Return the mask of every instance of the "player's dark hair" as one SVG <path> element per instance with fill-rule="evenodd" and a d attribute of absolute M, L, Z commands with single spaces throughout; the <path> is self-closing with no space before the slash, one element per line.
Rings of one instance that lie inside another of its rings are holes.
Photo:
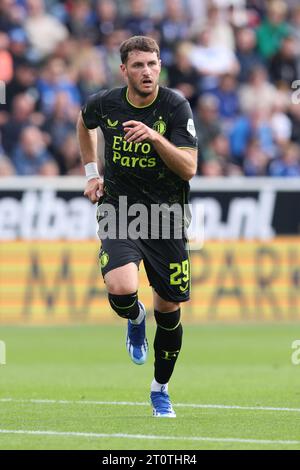
<path fill-rule="evenodd" d="M 159 47 L 157 43 L 154 39 L 144 36 L 134 36 L 126 40 L 121 43 L 120 50 L 121 61 L 123 64 L 127 62 L 128 56 L 130 52 L 136 50 L 146 52 L 155 52 L 159 60 L 160 56 L 160 51 Z"/>

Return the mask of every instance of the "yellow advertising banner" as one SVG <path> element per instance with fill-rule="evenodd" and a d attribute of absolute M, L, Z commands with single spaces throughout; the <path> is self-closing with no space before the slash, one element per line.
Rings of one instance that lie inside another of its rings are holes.
<path fill-rule="evenodd" d="M 192 292 L 191 301 L 183 305 L 185 321 L 199 322 L 208 321 L 287 321 L 300 319 L 300 237 L 280 238 L 264 243 L 260 241 L 206 242 L 202 250 L 191 250 L 192 276 Z M 56 324 L 113 322 L 116 318 L 107 301 L 105 286 L 100 272 L 98 258 L 99 245 L 96 241 L 68 242 L 26 242 L 2 242 L 0 246 L 0 324 Z M 152 293 L 143 266 L 141 266 L 139 296 L 152 316 Z"/>

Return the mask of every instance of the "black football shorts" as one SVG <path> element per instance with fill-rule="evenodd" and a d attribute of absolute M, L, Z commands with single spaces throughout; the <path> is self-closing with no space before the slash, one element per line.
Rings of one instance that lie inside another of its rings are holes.
<path fill-rule="evenodd" d="M 140 238 L 135 240 L 128 238 L 126 239 L 103 239 L 99 257 L 99 262 L 103 277 L 109 271 L 127 264 L 133 262 L 139 267 L 140 262 L 143 261 L 147 276 L 150 284 L 161 298 L 167 301 L 176 302 L 184 302 L 189 300 L 190 292 L 190 265 L 189 254 L 186 239 L 144 239 Z"/>

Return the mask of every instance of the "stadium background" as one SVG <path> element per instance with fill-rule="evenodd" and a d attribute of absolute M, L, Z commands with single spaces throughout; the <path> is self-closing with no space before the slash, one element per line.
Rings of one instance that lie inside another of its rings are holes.
<path fill-rule="evenodd" d="M 192 252 L 193 269 L 192 274 L 193 300 L 184 307 L 186 320 L 196 321 L 277 320 L 299 320 L 300 251 L 299 246 L 300 216 L 300 111 L 297 79 L 300 75 L 300 8 L 296 1 L 213 1 L 180 0 L 163 2 L 142 0 L 121 1 L 113 0 L 85 1 L 1 0 L 0 5 L 0 75 L 1 85 L 0 126 L 1 143 L 0 150 L 0 323 L 51 324 L 118 321 L 107 306 L 103 282 L 99 273 L 93 208 L 82 196 L 84 181 L 75 132 L 78 111 L 88 95 L 102 88 L 122 85 L 120 74 L 118 48 L 120 41 L 134 33 L 154 36 L 160 43 L 163 67 L 161 83 L 176 89 L 189 99 L 194 113 L 199 141 L 198 175 L 192 181 L 192 208 L 204 207 L 204 246 Z M 140 293 L 149 308 L 151 304 L 151 293 L 142 270 Z"/>

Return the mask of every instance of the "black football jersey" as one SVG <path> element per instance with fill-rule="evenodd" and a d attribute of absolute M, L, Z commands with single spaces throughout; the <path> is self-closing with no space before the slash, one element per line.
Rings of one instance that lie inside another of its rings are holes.
<path fill-rule="evenodd" d="M 187 200 L 189 188 L 189 184 L 169 169 L 154 148 L 150 142 L 133 143 L 125 141 L 122 123 L 131 120 L 141 121 L 149 127 L 155 129 L 178 148 L 197 148 L 197 141 L 191 108 L 187 100 L 174 91 L 165 87 L 160 87 L 156 99 L 149 105 L 142 107 L 136 107 L 128 100 L 126 87 L 109 90 L 105 90 L 91 96 L 82 110 L 82 115 L 85 126 L 89 129 L 100 127 L 104 135 L 105 145 L 104 196 L 104 202 L 118 206 L 119 196 L 127 196 L 128 205 L 136 203 L 141 203 L 147 205 L 164 203 L 170 205 L 177 203 L 184 204 Z"/>

